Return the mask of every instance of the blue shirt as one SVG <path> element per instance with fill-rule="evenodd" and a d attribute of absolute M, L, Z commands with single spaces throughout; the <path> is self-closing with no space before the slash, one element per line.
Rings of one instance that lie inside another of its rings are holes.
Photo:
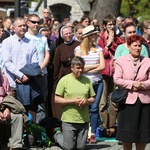
<path fill-rule="evenodd" d="M 35 45 L 36 45 L 39 61 L 39 65 L 41 65 L 44 59 L 45 53 L 46 50 L 50 50 L 48 46 L 47 40 L 45 36 L 44 36 L 39 33 L 35 35 L 32 35 L 27 32 L 26 31 L 25 35 L 28 39 L 32 39 Z M 43 70 L 44 74 L 48 73 L 47 72 L 46 66 Z"/>
<path fill-rule="evenodd" d="M 16 78 L 21 79 L 23 75 L 23 73 L 19 71 L 22 68 L 27 64 L 32 64 L 30 63 L 38 62 L 38 56 L 36 48 L 33 42 L 25 37 L 21 39 L 15 34 L 14 35 L 5 39 L 2 43 L 2 55 L 4 67 L 6 68 L 6 75 L 8 78 L 10 85 L 10 86 L 15 88 L 16 86 L 15 80 Z"/>

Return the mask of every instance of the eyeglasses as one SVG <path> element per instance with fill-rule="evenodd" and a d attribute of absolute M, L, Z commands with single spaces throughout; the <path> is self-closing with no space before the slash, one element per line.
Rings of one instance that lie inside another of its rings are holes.
<path fill-rule="evenodd" d="M 46 13 L 50 13 L 48 12 L 43 12 Z"/>
<path fill-rule="evenodd" d="M 29 20 L 31 23 L 36 24 L 36 23 L 39 24 L 41 23 L 39 21 L 35 21 Z"/>

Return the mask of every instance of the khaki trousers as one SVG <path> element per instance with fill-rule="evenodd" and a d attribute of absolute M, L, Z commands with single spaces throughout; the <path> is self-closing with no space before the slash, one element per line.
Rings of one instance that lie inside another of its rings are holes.
<path fill-rule="evenodd" d="M 2 122 L 0 125 L 0 137 L 1 135 L 0 142 L 1 143 L 0 148 L 1 150 L 5 149 L 7 146 L 8 140 L 9 138 L 9 147 L 12 148 L 22 148 L 23 146 L 22 140 L 23 136 L 23 115 L 21 114 L 17 114 L 11 113 L 11 119 L 6 121 L 7 122 Z"/>
<path fill-rule="evenodd" d="M 111 77 L 103 76 L 103 92 L 101 98 L 101 100 L 99 106 L 99 110 L 100 116 L 103 122 L 103 126 L 107 128 L 115 128 L 116 124 L 117 108 L 116 104 L 111 101 L 111 94 L 114 88 L 113 78 Z"/>

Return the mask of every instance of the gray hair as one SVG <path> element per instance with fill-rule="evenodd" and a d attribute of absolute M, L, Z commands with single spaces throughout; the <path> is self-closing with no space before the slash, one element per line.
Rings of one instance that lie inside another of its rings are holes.
<path fill-rule="evenodd" d="M 124 21 L 124 18 L 122 16 L 118 16 L 116 19 L 116 20 L 120 20 Z"/>
<path fill-rule="evenodd" d="M 23 20 L 25 21 L 24 18 L 20 17 L 16 17 L 13 21 L 13 24 L 12 24 L 15 28 L 16 25 L 16 23 L 19 19 L 20 21 Z"/>
<path fill-rule="evenodd" d="M 85 62 L 83 58 L 78 56 L 75 56 L 71 61 L 71 66 L 73 66 L 77 65 L 82 66 L 83 65 L 84 67 L 85 63 Z"/>

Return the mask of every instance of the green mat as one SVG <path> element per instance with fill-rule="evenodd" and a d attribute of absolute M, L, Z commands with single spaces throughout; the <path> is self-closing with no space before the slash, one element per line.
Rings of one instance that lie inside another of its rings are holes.
<path fill-rule="evenodd" d="M 104 137 L 96 137 L 96 139 L 99 143 L 100 141 L 107 142 L 118 142 L 118 139 L 117 141 L 115 137 L 108 138 Z"/>

